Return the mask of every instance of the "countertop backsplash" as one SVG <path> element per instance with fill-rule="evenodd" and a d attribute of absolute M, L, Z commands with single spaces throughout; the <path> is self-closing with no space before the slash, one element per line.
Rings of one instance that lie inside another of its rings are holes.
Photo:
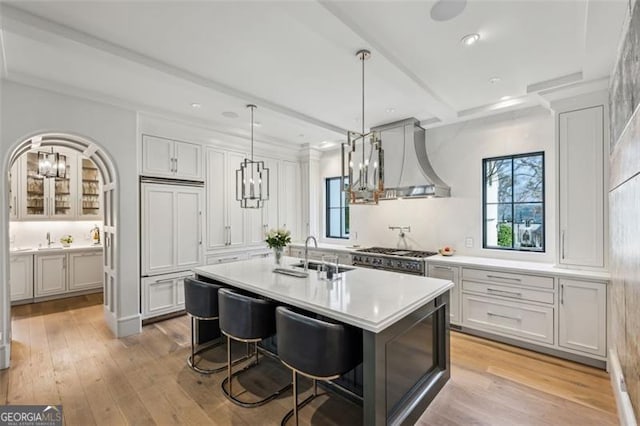
<path fill-rule="evenodd" d="M 91 229 L 96 225 L 100 228 L 101 241 L 103 234 L 101 221 L 21 221 L 19 222 L 10 222 L 10 228 L 9 233 L 11 249 L 37 248 L 39 245 L 46 246 L 47 242 L 46 237 L 47 232 L 50 233 L 52 243 L 60 244 L 60 238 L 64 235 L 72 235 L 74 241 L 71 246 L 87 246 L 91 245 L 90 234 Z"/>

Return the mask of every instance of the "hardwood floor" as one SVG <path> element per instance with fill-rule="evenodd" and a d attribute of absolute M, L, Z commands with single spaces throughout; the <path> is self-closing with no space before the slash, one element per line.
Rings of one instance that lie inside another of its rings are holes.
<path fill-rule="evenodd" d="M 15 307 L 12 311 L 13 325 L 12 368 L 0 372 L 0 404 L 62 404 L 66 425 L 181 424 L 203 425 L 207 424 L 236 425 L 278 424 L 290 406 L 290 393 L 258 409 L 243 409 L 228 402 L 218 389 L 225 373 L 209 376 L 198 375 L 186 366 L 185 359 L 189 352 L 189 320 L 184 316 L 145 326 L 142 334 L 118 340 L 112 337 L 102 318 L 101 295 L 90 295 L 75 298 Z M 419 421 L 420 425 L 617 425 L 615 403 L 606 372 L 528 351 L 453 332 L 451 336 L 452 378 Z M 336 396 L 323 396 L 301 411 L 302 424 L 361 424 L 360 408 Z M 291 379 L 289 371 L 275 361 L 264 358 L 261 365 L 234 383 L 234 389 L 248 399 L 262 395 Z M 218 350 L 210 360 L 225 360 L 224 350 Z"/>

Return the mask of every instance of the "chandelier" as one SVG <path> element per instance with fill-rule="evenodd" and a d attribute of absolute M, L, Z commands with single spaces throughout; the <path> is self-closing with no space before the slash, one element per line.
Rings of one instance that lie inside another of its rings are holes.
<path fill-rule="evenodd" d="M 66 178 L 66 156 L 54 152 L 52 147 L 50 152 L 38 152 L 38 175 L 48 178 Z"/>
<path fill-rule="evenodd" d="M 236 198 L 240 203 L 241 208 L 262 208 L 265 201 L 269 199 L 269 169 L 265 168 L 264 161 L 254 161 L 253 153 L 254 137 L 254 119 L 253 121 L 254 110 L 258 106 L 250 104 L 246 107 L 251 109 L 251 148 L 250 159 L 245 158 L 240 164 L 240 168 L 236 170 Z"/>
<path fill-rule="evenodd" d="M 359 50 L 356 55 L 362 64 L 362 123 L 361 132 L 347 131 L 347 142 L 342 144 L 342 190 L 346 193 L 351 204 L 378 204 L 379 198 L 384 190 L 384 153 L 379 132 L 371 131 L 365 134 L 365 82 L 364 61 L 370 58 L 371 52 L 367 50 Z"/>

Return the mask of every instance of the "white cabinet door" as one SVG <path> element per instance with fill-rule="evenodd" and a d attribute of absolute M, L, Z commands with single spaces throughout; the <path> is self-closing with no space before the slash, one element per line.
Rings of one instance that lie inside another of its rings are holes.
<path fill-rule="evenodd" d="M 35 275 L 35 287 L 34 291 L 36 297 L 63 293 L 67 291 L 67 258 L 66 254 L 53 254 L 49 255 L 35 255 L 36 268 Z"/>
<path fill-rule="evenodd" d="M 604 106 L 588 108 L 559 114 L 559 171 L 560 215 L 559 219 L 560 241 L 559 262 L 563 264 L 596 267 L 604 267 L 604 142 L 603 138 Z"/>
<path fill-rule="evenodd" d="M 10 258 L 10 290 L 11 302 L 16 301 L 30 299 L 33 297 L 33 255 L 12 255 Z"/>
<path fill-rule="evenodd" d="M 203 180 L 202 163 L 202 149 L 200 145 L 184 142 L 175 142 L 175 156 L 174 163 L 175 177 L 182 179 L 193 180 Z"/>
<path fill-rule="evenodd" d="M 202 240 L 203 236 L 202 229 L 202 202 L 203 192 L 202 188 L 194 187 L 175 187 L 175 242 L 176 257 L 175 262 L 175 268 L 179 270 L 185 270 L 202 264 Z"/>
<path fill-rule="evenodd" d="M 142 135 L 142 175 L 150 176 L 169 177 L 173 177 L 175 168 L 174 163 L 174 143 L 172 140 L 146 135 Z"/>
<path fill-rule="evenodd" d="M 69 276 L 68 291 L 76 291 L 103 287 L 102 268 L 102 264 L 103 256 L 102 251 L 89 251 L 85 252 L 77 252 L 69 253 Z"/>
<path fill-rule="evenodd" d="M 559 346 L 606 357 L 606 284 L 564 279 L 560 279 L 559 339 Z"/>
<path fill-rule="evenodd" d="M 142 250 L 143 256 L 142 275 L 151 275 L 174 271 L 175 267 L 176 240 L 174 223 L 176 223 L 175 214 L 176 209 L 175 202 L 175 187 L 169 185 L 153 184 L 145 184 L 143 188 L 142 219 Z"/>
<path fill-rule="evenodd" d="M 454 286 L 450 291 L 450 322 L 454 324 L 461 324 L 460 307 L 460 291 L 459 268 L 454 266 L 438 265 L 428 264 L 428 277 L 437 278 L 449 280 L 453 282 Z"/>
<path fill-rule="evenodd" d="M 49 219 L 71 220 L 77 218 L 77 205 L 78 195 L 77 183 L 78 171 L 77 152 L 65 149 L 59 148 L 55 150 L 66 157 L 66 172 L 65 177 L 45 179 L 49 182 Z"/>
<path fill-rule="evenodd" d="M 38 174 L 38 154 L 35 150 L 24 154 L 20 158 L 20 164 L 19 168 L 21 174 L 19 194 L 20 218 L 24 220 L 29 220 L 48 219 L 50 209 L 49 202 L 49 179 L 43 177 Z"/>
<path fill-rule="evenodd" d="M 92 160 L 79 154 L 77 164 L 78 169 L 77 178 L 77 215 L 79 220 L 102 220 L 102 177 L 96 165 Z"/>
<path fill-rule="evenodd" d="M 184 279 L 187 277 L 194 277 L 192 273 L 169 274 L 151 277 L 141 279 L 142 313 L 143 320 L 157 316 L 179 311 L 184 310 Z"/>
<path fill-rule="evenodd" d="M 206 221 L 207 249 L 218 249 L 227 246 L 228 238 L 226 219 L 226 198 L 225 181 L 226 157 L 225 152 L 207 148 L 206 153 L 206 215 L 207 219 Z"/>
<path fill-rule="evenodd" d="M 299 190 L 299 168 L 298 163 L 287 161 L 282 161 L 282 173 L 280 181 L 280 190 L 279 203 L 280 201 L 279 215 L 280 227 L 288 229 L 291 233 L 293 241 L 301 240 L 299 228 L 300 213 Z"/>
<path fill-rule="evenodd" d="M 16 161 L 11 168 L 9 176 L 10 186 L 9 200 L 10 220 L 17 220 L 19 216 L 18 202 L 19 184 L 20 161 Z"/>
<path fill-rule="evenodd" d="M 227 155 L 226 191 L 227 211 L 226 222 L 228 227 L 227 229 L 228 247 L 242 247 L 245 243 L 245 237 L 244 233 L 245 225 L 245 209 L 240 207 L 240 202 L 236 200 L 236 171 L 246 156 L 240 153 L 230 152 Z"/>

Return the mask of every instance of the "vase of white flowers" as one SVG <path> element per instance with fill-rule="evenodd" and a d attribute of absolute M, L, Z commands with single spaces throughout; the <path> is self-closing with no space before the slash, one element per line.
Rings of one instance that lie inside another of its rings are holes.
<path fill-rule="evenodd" d="M 276 229 L 278 230 L 271 229 L 266 235 L 265 241 L 269 247 L 274 251 L 274 258 L 276 265 L 281 265 L 282 257 L 284 249 L 291 241 L 291 235 L 290 231 L 283 229 Z"/>

